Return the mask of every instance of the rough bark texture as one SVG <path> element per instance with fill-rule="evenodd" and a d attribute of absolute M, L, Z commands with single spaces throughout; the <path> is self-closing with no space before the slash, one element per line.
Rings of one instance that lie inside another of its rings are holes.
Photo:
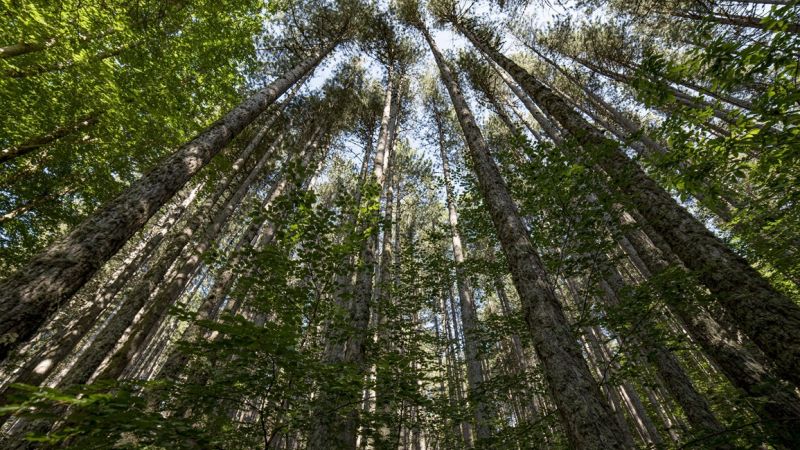
<path fill-rule="evenodd" d="M 69 298 L 94 275 L 97 270 L 120 249 L 131 236 L 143 226 L 151 216 L 177 192 L 230 141 L 303 76 L 312 71 L 336 45 L 332 44 L 301 62 L 265 88 L 243 102 L 169 157 L 156 168 L 134 184 L 114 200 L 88 218 L 74 230 L 34 258 L 23 268 L 0 284 L 0 360 L 4 360 L 11 349 L 34 334 L 60 303 Z"/>
<path fill-rule="evenodd" d="M 185 261 L 180 257 L 187 245 L 196 238 L 196 233 L 207 219 L 207 211 L 213 208 L 219 199 L 227 189 L 241 167 L 257 145 L 248 145 L 235 162 L 231 173 L 217 185 L 216 189 L 199 207 L 177 235 L 173 237 L 163 252 L 140 281 L 134 285 L 125 297 L 125 301 L 110 321 L 93 340 L 90 348 L 82 353 L 62 382 L 67 385 L 87 382 L 109 353 L 118 343 L 152 295 L 157 290 L 156 296 L 164 295 L 163 290 L 159 288 L 176 260 Z M 229 209 L 235 200 L 233 197 L 226 200 L 225 205 L 216 215 L 216 220 L 225 220 L 229 215 Z M 264 137 L 259 132 L 251 143 L 259 142 Z M 134 326 L 141 328 L 143 320 L 150 316 L 145 316 Z M 246 185 L 247 179 L 240 184 L 239 191 Z M 206 234 L 212 233 L 213 224 L 208 229 Z M 135 338 L 129 332 L 128 340 Z M 262 162 L 269 152 L 265 152 Z M 172 281 L 166 285 L 171 286 Z"/>
<path fill-rule="evenodd" d="M 9 58 L 35 52 L 41 51 L 55 43 L 55 39 L 49 39 L 43 42 L 21 42 L 1 47 L 0 48 L 0 58 Z"/>
<path fill-rule="evenodd" d="M 711 410 L 710 406 L 706 400 L 696 389 L 693 383 L 681 366 L 677 358 L 661 342 L 652 342 L 652 338 L 648 336 L 647 331 L 656 325 L 649 319 L 643 318 L 633 330 L 631 337 L 643 351 L 656 370 L 658 376 L 670 394 L 684 411 L 691 426 L 699 433 L 719 433 L 724 429 Z M 619 304 L 617 295 L 625 289 L 625 283 L 622 277 L 613 265 L 608 256 L 604 254 L 599 256 L 599 265 L 604 277 L 606 284 L 611 292 L 603 296 L 606 303 L 612 306 Z"/>
<path fill-rule="evenodd" d="M 739 326 L 775 364 L 778 373 L 785 379 L 800 386 L 800 307 L 774 289 L 755 269 L 718 239 L 624 154 L 618 146 L 604 137 L 561 99 L 521 67 L 481 40 L 468 27 L 456 21 L 456 26 L 472 43 L 506 70 L 539 105 L 559 121 L 564 128 L 588 151 L 598 152 L 598 162 L 658 234 L 662 236 L 675 253 L 699 278 L 725 308 Z"/>
<path fill-rule="evenodd" d="M 551 140 L 557 144 L 563 141 L 561 134 L 551 122 L 546 118 L 535 104 L 526 96 L 524 94 L 514 80 L 501 70 L 497 70 L 497 72 L 511 90 L 522 102 L 525 107 L 539 124 Z"/>
<path fill-rule="evenodd" d="M 216 241 L 226 223 L 247 194 L 256 179 L 263 173 L 268 162 L 273 159 L 276 149 L 283 139 L 281 134 L 264 153 L 245 179 L 240 183 L 238 188 L 232 196 L 226 200 L 222 207 L 214 216 L 201 235 L 196 238 L 187 258 L 174 277 L 165 285 L 160 287 L 158 291 L 152 299 L 150 305 L 140 321 L 134 325 L 128 338 L 122 346 L 118 346 L 114 353 L 101 370 L 95 377 L 102 379 L 116 379 L 133 359 L 155 329 L 166 317 L 169 307 L 175 303 L 190 281 L 202 262 L 202 256 Z"/>
<path fill-rule="evenodd" d="M 258 248 L 263 248 L 271 243 L 276 231 L 275 227 L 268 223 L 251 222 L 240 237 L 234 250 L 235 254 L 233 260 L 228 262 L 224 271 L 216 277 L 214 286 L 198 308 L 196 320 L 208 320 L 213 318 L 225 299 L 226 295 L 236 278 L 236 270 L 243 254 L 237 252 L 243 247 L 258 243 Z M 188 355 L 181 352 L 178 348 L 173 348 L 159 372 L 161 377 L 173 377 L 181 372 L 189 361 Z M 289 174 L 284 173 L 272 187 L 260 207 L 264 209 L 268 208 L 280 197 L 291 192 Z M 310 165 L 318 147 L 316 144 L 321 133 L 320 127 L 312 135 L 308 148 L 304 150 L 301 164 L 305 169 Z M 190 323 L 180 339 L 190 344 L 196 342 L 203 336 L 204 328 L 196 322 Z"/>
<path fill-rule="evenodd" d="M 677 12 L 673 14 L 675 17 L 691 19 L 691 20 L 712 22 L 717 24 L 737 27 L 750 28 L 762 30 L 769 30 L 769 27 L 758 17 L 738 15 L 726 13 L 722 15 L 704 15 L 688 12 Z M 790 22 L 785 24 L 785 30 L 790 33 L 795 34 L 800 34 L 800 24 Z"/>
<path fill-rule="evenodd" d="M 552 395 L 558 407 L 558 413 L 572 448 L 583 449 L 629 448 L 622 438 L 622 431 L 616 422 L 607 419 L 612 413 L 594 381 L 538 256 L 529 239 L 528 234 L 505 184 L 491 156 L 454 76 L 428 31 L 422 25 L 420 28 L 434 55 L 442 77 L 452 100 L 467 142 L 482 193 L 510 267 L 515 286 L 523 303 L 527 322 Z"/>

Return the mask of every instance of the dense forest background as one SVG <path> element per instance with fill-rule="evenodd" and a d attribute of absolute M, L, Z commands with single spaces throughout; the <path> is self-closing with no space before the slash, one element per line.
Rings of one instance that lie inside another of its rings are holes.
<path fill-rule="evenodd" d="M 7 449 L 508 449 L 798 449 L 800 445 L 800 6 L 799 0 L 391 0 L 200 0 L 64 1 L 0 0 L 0 448 Z"/>

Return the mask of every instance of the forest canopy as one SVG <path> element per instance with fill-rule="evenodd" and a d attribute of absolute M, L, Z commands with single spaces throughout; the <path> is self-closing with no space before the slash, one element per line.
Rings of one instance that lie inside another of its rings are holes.
<path fill-rule="evenodd" d="M 492 449 L 798 449 L 800 441 L 800 0 L 386 0 L 196 0 L 78 1 L 0 0 L 0 449 L 378 449 L 409 450 Z"/>

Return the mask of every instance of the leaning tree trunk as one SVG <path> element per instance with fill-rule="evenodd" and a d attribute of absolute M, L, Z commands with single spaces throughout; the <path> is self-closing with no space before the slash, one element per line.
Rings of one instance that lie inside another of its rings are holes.
<path fill-rule="evenodd" d="M 40 42 L 21 42 L 1 47 L 0 48 L 0 58 L 5 59 L 40 51 L 52 46 L 56 41 L 53 37 Z"/>
<path fill-rule="evenodd" d="M 146 223 L 150 217 L 178 191 L 228 143 L 302 77 L 311 72 L 338 43 L 334 42 L 305 59 L 278 79 L 240 104 L 170 156 L 152 171 L 139 180 L 114 200 L 88 218 L 70 233 L 33 258 L 26 266 L 0 284 L 0 362 L 6 358 L 10 350 L 33 335 L 60 303 L 69 298 L 94 275 L 96 271 L 122 247 L 128 239 Z"/>
<path fill-rule="evenodd" d="M 623 142 L 631 139 L 635 139 L 644 145 L 634 146 L 640 155 L 650 158 L 662 156 L 668 152 L 667 148 L 659 142 L 655 141 L 637 124 L 586 86 L 569 73 L 554 61 L 533 47 L 529 47 L 542 59 L 567 78 L 570 82 L 583 91 L 591 103 L 603 110 L 618 124 L 627 132 L 627 136 L 621 136 L 619 130 L 603 125 L 620 138 Z M 738 203 L 732 199 L 730 192 L 720 195 L 716 201 L 710 201 L 703 192 L 690 192 L 693 196 L 699 200 L 701 204 L 718 216 L 724 222 L 731 222 L 733 215 L 733 210 Z M 586 111 L 594 120 L 598 121 L 590 111 Z M 681 163 L 679 170 L 684 167 Z"/>
<path fill-rule="evenodd" d="M 181 231 L 169 244 L 163 253 L 140 282 L 136 284 L 125 298 L 121 308 L 92 341 L 89 348 L 82 353 L 60 384 L 66 385 L 86 383 L 130 327 L 131 332 L 141 329 L 143 325 L 153 314 L 153 301 L 148 302 L 152 293 L 158 289 L 155 298 L 163 298 L 165 288 L 173 286 L 174 281 L 170 281 L 166 286 L 159 287 L 165 279 L 170 268 L 176 260 L 182 261 L 181 255 L 193 239 L 199 239 L 198 243 L 203 243 L 206 235 L 211 240 L 223 223 L 231 215 L 231 209 L 236 203 L 236 194 L 226 200 L 219 211 L 201 236 L 195 236 L 196 231 L 201 228 L 207 217 L 207 211 L 213 207 L 219 197 L 229 185 L 229 180 L 236 176 L 236 172 L 232 172 L 198 209 Z M 237 193 L 242 191 L 252 180 L 253 173 L 260 170 L 257 164 L 248 178 L 241 182 Z M 134 323 L 134 319 L 144 306 L 145 313 L 139 321 Z M 243 151 L 243 156 L 250 155 L 251 145 Z M 126 342 L 136 338 L 136 333 L 130 333 Z M 265 152 L 260 162 L 269 159 L 269 152 Z M 261 138 L 257 135 L 254 141 Z"/>
<path fill-rule="evenodd" d="M 738 15 L 725 13 L 721 15 L 705 15 L 689 12 L 678 11 L 671 14 L 675 17 L 688 19 L 703 22 L 709 22 L 717 24 L 742 28 L 749 28 L 763 30 L 773 31 L 768 24 L 758 17 Z M 800 24 L 788 22 L 783 25 L 786 32 L 791 34 L 800 35 Z M 780 31 L 780 28 L 775 29 Z"/>
<path fill-rule="evenodd" d="M 479 38 L 472 30 L 456 20 L 456 27 L 477 47 L 510 74 L 530 96 L 534 99 L 588 150 L 599 152 L 598 163 L 615 181 L 618 188 L 628 195 L 631 202 L 658 234 L 662 236 L 676 254 L 698 277 L 730 314 L 740 329 L 745 332 L 774 363 L 779 375 L 800 386 L 800 307 L 775 289 L 740 256 L 735 253 L 709 231 L 627 157 L 617 145 L 604 137 L 561 99 L 521 67 Z"/>
<path fill-rule="evenodd" d="M 622 436 L 621 424 L 609 419 L 613 414 L 598 388 L 584 359 L 538 255 L 530 242 L 527 230 L 520 217 L 513 201 L 462 94 L 456 78 L 424 25 L 419 25 L 420 29 L 433 53 L 442 78 L 454 104 L 478 178 L 479 186 L 493 221 L 520 297 L 525 309 L 525 316 L 552 395 L 558 405 L 558 412 L 571 445 L 575 448 L 592 449 L 627 448 Z"/>
<path fill-rule="evenodd" d="M 697 431 L 704 433 L 713 434 L 722 432 L 724 428 L 714 415 L 706 399 L 699 393 L 674 354 L 669 351 L 662 343 L 653 340 L 647 333 L 654 325 L 650 319 L 645 318 L 640 321 L 631 333 L 631 337 L 642 349 L 646 357 L 653 365 L 658 376 L 670 394 L 681 407 L 692 427 Z M 608 256 L 604 254 L 599 256 L 599 267 L 609 291 L 602 296 L 608 306 L 614 307 L 619 305 L 618 295 L 626 288 L 624 280 Z"/>
<path fill-rule="evenodd" d="M 225 270 L 216 277 L 215 284 L 198 309 L 194 322 L 189 324 L 181 337 L 181 341 L 191 344 L 198 342 L 204 334 L 204 327 L 197 322 L 212 319 L 223 303 L 227 293 L 235 280 L 236 270 L 244 254 L 240 252 L 242 247 L 258 244 L 258 248 L 264 248 L 272 242 L 276 229 L 271 224 L 254 221 L 245 229 L 233 251 L 234 257 L 227 262 Z M 181 352 L 179 348 L 172 348 L 158 374 L 162 377 L 173 377 L 181 372 L 186 366 L 189 361 L 189 355 Z M 274 184 L 259 208 L 266 211 L 279 197 L 290 194 L 290 174 L 285 174 Z M 322 128 L 318 126 L 301 158 L 301 166 L 306 169 L 318 151 L 320 137 L 324 135 Z"/>
<path fill-rule="evenodd" d="M 163 224 L 158 224 L 155 235 L 149 238 L 138 256 L 112 277 L 113 281 L 104 286 L 93 299 L 79 319 L 72 320 L 67 326 L 69 331 L 60 339 L 49 344 L 47 349 L 39 353 L 17 372 L 15 382 L 37 385 L 47 377 L 52 369 L 56 367 L 91 329 L 99 315 L 116 296 L 159 246 L 168 235 L 167 233 L 193 201 L 202 186 L 196 186 L 183 202 L 167 214 Z M 257 134 L 239 154 L 233 163 L 228 177 L 220 183 L 199 210 L 206 210 L 213 206 L 248 160 L 280 114 L 276 111 Z M 182 247 L 180 234 L 177 239 L 171 240 L 165 253 L 166 257 L 151 265 L 153 269 L 148 272 L 145 279 L 152 279 L 149 283 L 133 290 L 125 299 L 123 310 L 138 302 L 143 302 L 164 276 L 155 274 L 162 265 L 159 261 L 169 262 L 176 258 Z M 195 224 L 184 227 L 184 234 L 199 227 L 202 216 L 196 214 L 193 219 Z M 41 363 L 50 363 L 45 369 Z M 167 271 L 168 266 L 164 266 L 162 270 Z M 187 243 L 190 235 L 185 237 Z"/>
<path fill-rule="evenodd" d="M 326 152 L 321 150 L 328 147 L 324 140 L 328 133 L 320 125 L 312 134 L 304 150 L 294 159 L 299 165 L 299 169 L 296 173 L 291 171 L 289 163 L 283 171 L 279 181 L 271 188 L 269 193 L 261 204 L 260 208 L 267 208 L 276 202 L 278 198 L 290 196 L 297 190 L 306 191 L 312 177 L 319 172 L 318 163 L 324 160 Z M 174 349 L 164 364 L 158 371 L 158 376 L 171 379 L 178 379 L 181 374 L 187 372 L 189 360 L 188 356 Z M 244 238 L 253 237 L 262 238 L 254 243 L 257 250 L 262 249 L 271 244 L 277 231 L 276 225 L 268 221 L 264 223 L 252 223 L 245 232 Z M 247 291 L 240 294 L 245 298 L 241 300 L 227 304 L 226 311 L 234 315 L 242 306 L 247 304 L 249 299 Z M 202 336 L 201 327 L 191 324 L 187 330 L 188 335 L 182 336 L 188 342 L 196 341 Z M 188 371 L 190 375 L 186 383 L 198 385 L 205 385 L 209 379 L 199 376 L 199 372 Z M 198 320 L 202 320 L 204 314 L 208 312 L 212 303 L 219 303 L 220 297 L 216 302 L 207 300 L 199 312 Z M 223 333 L 216 335 L 215 339 L 222 339 Z M 220 360 L 213 360 L 212 365 L 220 364 Z M 287 214 L 287 211 L 282 211 L 281 215 Z M 317 166 L 316 171 L 310 169 Z M 209 309 L 203 311 L 204 306 Z"/>
<path fill-rule="evenodd" d="M 268 162 L 273 159 L 277 148 L 282 142 L 284 134 L 280 134 L 263 154 L 257 164 L 253 167 L 248 175 L 240 184 L 237 190 L 224 204 L 201 235 L 196 238 L 187 258 L 176 274 L 165 286 L 161 286 L 141 320 L 135 324 L 130 334 L 124 344 L 118 347 L 99 373 L 94 376 L 98 379 L 116 379 L 130 363 L 154 329 L 166 317 L 169 308 L 180 296 L 196 271 L 201 266 L 203 254 L 210 249 L 220 234 L 224 225 L 241 204 L 257 177 L 262 175 Z"/>
<path fill-rule="evenodd" d="M 523 104 L 532 116 L 545 132 L 552 141 L 557 144 L 561 144 L 563 140 L 561 133 L 528 97 L 523 94 L 519 86 L 505 73 L 501 70 L 497 70 L 494 66 L 492 66 L 515 95 L 521 100 Z"/>

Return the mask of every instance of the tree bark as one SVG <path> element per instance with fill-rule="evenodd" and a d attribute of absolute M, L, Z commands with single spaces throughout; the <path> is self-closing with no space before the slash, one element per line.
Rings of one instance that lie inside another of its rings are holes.
<path fill-rule="evenodd" d="M 686 305 L 678 301 L 667 305 L 680 320 L 691 336 L 735 387 L 741 390 L 746 396 L 751 397 L 757 414 L 763 418 L 764 425 L 775 432 L 777 440 L 791 448 L 796 447 L 800 441 L 800 401 L 793 389 L 774 377 L 758 355 L 753 353 L 743 345 L 737 330 L 726 330 L 700 305 Z M 642 261 L 644 273 L 647 277 L 669 270 L 671 258 L 673 265 L 680 266 L 680 262 L 670 252 L 668 244 L 648 225 L 640 223 L 641 229 L 628 232 L 626 236 L 631 245 L 627 251 L 632 252 L 632 256 Z M 674 395 L 673 388 L 669 387 L 670 392 Z M 630 227 L 630 222 L 622 225 Z M 664 380 L 665 383 L 676 380 Z"/>
<path fill-rule="evenodd" d="M 366 373 L 364 362 L 364 349 L 366 342 L 373 292 L 373 278 L 376 262 L 375 252 L 377 247 L 378 234 L 375 228 L 380 218 L 372 216 L 370 221 L 373 228 L 365 240 L 360 253 L 361 263 L 357 273 L 349 314 L 349 323 L 352 331 L 349 336 L 341 336 L 335 333 L 328 338 L 337 343 L 326 350 L 325 362 L 329 364 L 354 364 Z M 318 398 L 308 444 L 310 449 L 345 448 L 354 448 L 356 444 L 359 418 L 359 402 L 354 398 L 339 398 L 323 391 Z M 390 63 L 387 67 L 387 87 L 379 137 L 373 160 L 373 179 L 381 189 L 384 182 L 384 158 L 391 153 L 391 148 L 394 144 L 395 133 L 399 108 L 399 77 Z M 339 403 L 345 403 L 353 406 L 338 410 Z"/>
<path fill-rule="evenodd" d="M 725 13 L 721 15 L 704 15 L 688 12 L 676 12 L 672 14 L 676 17 L 689 19 L 697 21 L 706 21 L 718 24 L 744 28 L 749 28 L 762 30 L 773 31 L 759 17 L 738 15 Z M 800 34 L 800 24 L 796 23 L 786 23 L 786 32 L 793 34 Z"/>
<path fill-rule="evenodd" d="M 515 81 L 502 71 L 497 69 L 493 64 L 492 66 L 501 77 L 514 94 L 520 99 L 525 107 L 553 142 L 560 145 L 563 141 L 561 133 L 542 113 L 539 109 L 522 91 Z"/>
<path fill-rule="evenodd" d="M 181 338 L 185 342 L 191 344 L 196 342 L 203 336 L 203 327 L 196 321 L 212 319 L 224 301 L 225 297 L 235 278 L 235 271 L 241 259 L 242 254 L 238 253 L 241 248 L 250 245 L 257 245 L 260 250 L 272 242 L 276 231 L 275 227 L 268 223 L 251 222 L 240 237 L 233 251 L 235 255 L 232 260 L 227 263 L 224 271 L 216 277 L 214 286 L 210 291 L 199 308 L 195 322 L 189 324 Z M 159 372 L 160 377 L 174 377 L 185 367 L 189 360 L 188 355 L 181 353 L 179 349 L 173 348 Z M 260 209 L 266 209 L 282 196 L 291 193 L 289 174 L 284 173 L 282 177 L 272 187 L 269 193 L 261 204 Z M 314 132 L 301 161 L 301 166 L 307 169 L 317 152 L 317 144 L 323 131 L 319 128 Z"/>
<path fill-rule="evenodd" d="M 55 39 L 50 38 L 43 42 L 21 42 L 1 47 L 0 48 L 0 58 L 4 59 L 18 56 L 43 50 L 55 43 Z"/>
<path fill-rule="evenodd" d="M 237 190 L 223 205 L 200 236 L 196 237 L 185 261 L 176 274 L 165 286 L 161 286 L 151 301 L 141 320 L 133 326 L 132 331 L 125 342 L 117 348 L 93 379 L 116 379 L 135 357 L 137 352 L 142 349 L 156 326 L 164 320 L 171 305 L 175 303 L 201 264 L 203 254 L 210 249 L 220 234 L 225 224 L 241 204 L 257 177 L 262 176 L 266 166 L 274 157 L 277 149 L 283 140 L 284 133 L 281 133 L 264 153 L 245 179 L 240 184 Z"/>
<path fill-rule="evenodd" d="M 60 337 L 59 339 L 49 339 L 45 336 L 39 337 L 44 341 L 44 348 L 35 351 L 34 355 L 22 355 L 28 359 L 19 370 L 15 372 L 9 382 L 39 385 L 49 376 L 53 369 L 57 368 L 92 327 L 97 319 L 110 304 L 117 294 L 141 267 L 142 263 L 148 259 L 159 246 L 169 230 L 193 201 L 201 186 L 197 186 L 189 193 L 184 201 L 166 214 L 162 223 L 157 224 L 153 234 L 144 240 L 141 247 L 111 277 L 111 281 L 99 289 L 97 294 L 78 318 L 70 319 L 66 313 L 62 317 L 56 316 L 50 326 Z M 0 396 L 0 404 L 5 403 L 4 398 Z M 62 329 L 61 333 L 55 330 Z"/>

